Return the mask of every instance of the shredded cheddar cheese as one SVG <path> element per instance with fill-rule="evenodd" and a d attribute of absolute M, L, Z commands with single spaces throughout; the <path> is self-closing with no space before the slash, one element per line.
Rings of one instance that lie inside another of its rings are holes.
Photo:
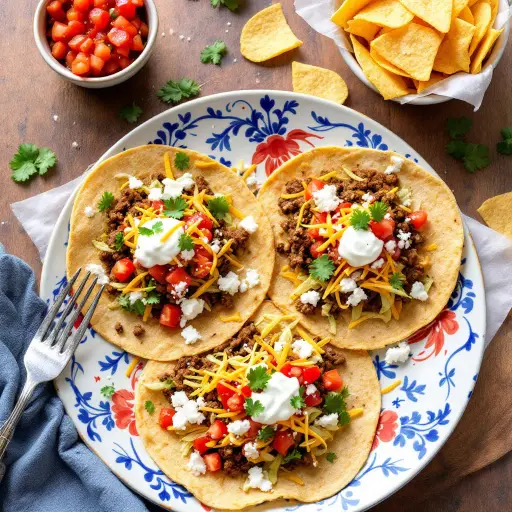
<path fill-rule="evenodd" d="M 386 387 L 381 390 L 381 394 L 383 395 L 389 393 L 399 386 L 403 382 L 400 380 L 398 380 Z"/>
<path fill-rule="evenodd" d="M 169 153 L 167 151 L 164 155 L 164 165 L 166 177 L 170 179 L 174 180 L 174 177 L 171 166 Z"/>
<path fill-rule="evenodd" d="M 230 316 L 226 316 L 220 315 L 220 317 L 219 317 L 222 322 L 242 322 L 243 320 L 240 313 L 238 312 L 235 314 Z"/>
<path fill-rule="evenodd" d="M 134 357 L 127 368 L 125 373 L 126 377 L 130 377 L 135 367 L 138 363 L 140 359 L 139 357 Z"/>

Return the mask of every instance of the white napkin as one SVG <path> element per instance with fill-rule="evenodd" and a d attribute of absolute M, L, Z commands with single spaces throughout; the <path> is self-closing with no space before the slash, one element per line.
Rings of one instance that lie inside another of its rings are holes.
<path fill-rule="evenodd" d="M 419 94 L 405 96 L 396 100 L 402 104 L 408 103 L 414 99 L 431 94 L 436 94 L 462 100 L 473 105 L 475 111 L 479 109 L 486 91 L 491 81 L 493 72 L 493 65 L 488 65 L 482 73 L 474 75 L 467 73 L 459 72 L 441 81 Z M 321 34 L 334 40 L 339 49 L 343 52 L 352 52 L 351 45 L 343 30 L 329 19 L 340 4 L 335 0 L 294 0 L 295 11 L 314 29 Z M 507 0 L 499 0 L 499 9 L 493 27 L 500 30 L 506 23 L 511 15 L 511 9 L 508 4 Z"/>
<path fill-rule="evenodd" d="M 485 286 L 487 309 L 487 329 L 485 341 L 486 348 L 506 318 L 512 306 L 512 241 L 470 217 L 463 215 L 476 247 L 482 268 Z M 52 231 L 65 204 L 84 176 L 83 175 L 62 186 L 11 205 L 12 210 L 38 249 L 41 259 L 43 261 Z"/>

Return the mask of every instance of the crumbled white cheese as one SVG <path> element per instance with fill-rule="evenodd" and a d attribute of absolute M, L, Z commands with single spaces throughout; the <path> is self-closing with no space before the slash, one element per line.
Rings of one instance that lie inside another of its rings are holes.
<path fill-rule="evenodd" d="M 165 178 L 162 182 L 164 186 L 164 190 L 162 196 L 163 199 L 168 199 L 172 198 L 174 199 L 182 194 L 184 190 L 188 190 L 190 188 L 194 185 L 194 181 L 190 173 L 186 173 L 181 176 L 175 180 L 169 178 Z"/>
<path fill-rule="evenodd" d="M 220 276 L 217 281 L 218 286 L 219 290 L 229 293 L 231 296 L 238 292 L 241 283 L 239 278 L 237 274 L 236 275 L 233 271 L 229 271 L 225 276 Z"/>
<path fill-rule="evenodd" d="M 374 269 L 381 269 L 384 264 L 385 263 L 383 258 L 379 258 L 371 264 L 371 268 Z"/>
<path fill-rule="evenodd" d="M 201 424 L 206 419 L 204 414 L 199 411 L 199 407 L 204 406 L 204 399 L 201 397 L 196 400 L 190 400 L 183 391 L 179 391 L 172 394 L 171 401 L 176 412 L 173 418 L 173 426 L 178 430 L 184 430 L 187 428 L 187 424 Z"/>
<path fill-rule="evenodd" d="M 195 253 L 194 249 L 189 249 L 191 250 L 185 250 L 181 251 L 180 256 L 184 261 L 189 261 L 194 257 Z"/>
<path fill-rule="evenodd" d="M 229 424 L 228 425 L 228 432 L 232 433 L 237 436 L 241 436 L 248 432 L 250 428 L 251 425 L 248 419 L 244 420 L 238 420 L 234 421 Z"/>
<path fill-rule="evenodd" d="M 308 396 L 314 394 L 317 390 L 316 386 L 314 384 L 310 384 L 306 386 L 305 392 L 306 396 Z"/>
<path fill-rule="evenodd" d="M 303 339 L 299 339 L 294 341 L 291 346 L 294 353 L 298 355 L 302 359 L 306 359 L 312 355 L 313 349 L 312 345 Z"/>
<path fill-rule="evenodd" d="M 134 292 L 130 292 L 128 295 L 128 299 L 130 304 L 133 305 L 137 300 L 141 300 L 144 296 L 142 292 L 138 291 Z"/>
<path fill-rule="evenodd" d="M 163 195 L 161 188 L 157 187 L 154 187 L 149 190 L 148 198 L 150 201 L 154 201 L 161 200 L 162 198 L 162 193 Z"/>
<path fill-rule="evenodd" d="M 258 184 L 257 179 L 254 173 L 246 179 L 246 184 L 249 186 L 253 186 Z M 236 58 L 235 60 L 232 62 L 236 62 Z"/>
<path fill-rule="evenodd" d="M 350 277 L 356 281 L 360 280 L 362 276 L 362 271 L 360 270 L 356 270 L 358 271 L 354 271 L 351 275 L 350 273 Z"/>
<path fill-rule="evenodd" d="M 326 236 L 328 232 L 326 228 L 320 228 L 319 231 L 319 235 L 324 236 Z"/>
<path fill-rule="evenodd" d="M 188 345 L 192 344 L 196 342 L 202 338 L 199 332 L 192 326 L 187 326 L 181 331 L 181 335 L 184 339 L 185 340 L 185 344 Z"/>
<path fill-rule="evenodd" d="M 171 397 L 171 402 L 173 406 L 173 407 L 177 408 L 178 407 L 182 407 L 188 402 L 188 398 L 185 392 L 183 391 L 176 391 Z"/>
<path fill-rule="evenodd" d="M 313 193 L 313 197 L 317 208 L 320 212 L 327 212 L 332 211 L 336 209 L 340 202 L 335 185 L 327 185 Z"/>
<path fill-rule="evenodd" d="M 191 455 L 189 461 L 186 466 L 187 470 L 191 472 L 195 476 L 199 476 L 202 474 L 206 473 L 206 465 L 203 458 L 196 449 Z"/>
<path fill-rule="evenodd" d="M 247 269 L 245 279 L 241 283 L 239 289 L 240 292 L 243 293 L 248 290 L 256 286 L 260 283 L 260 276 L 258 272 L 254 269 Z"/>
<path fill-rule="evenodd" d="M 84 210 L 84 213 L 86 217 L 91 218 L 95 215 L 95 211 L 93 207 L 89 206 L 86 206 Z"/>
<path fill-rule="evenodd" d="M 410 294 L 412 298 L 422 301 L 424 301 L 428 300 L 428 294 L 424 287 L 423 283 L 419 281 L 417 281 L 413 283 Z"/>
<path fill-rule="evenodd" d="M 130 176 L 129 179 L 129 185 L 128 185 L 130 189 L 138 189 L 142 187 L 143 186 L 143 182 L 139 179 L 134 176 Z"/>
<path fill-rule="evenodd" d="M 283 348 L 284 348 L 285 342 L 280 341 L 276 341 L 273 347 L 275 352 L 278 353 L 282 352 Z"/>
<path fill-rule="evenodd" d="M 316 353 L 312 356 L 311 360 L 315 363 L 321 362 L 323 360 L 321 355 Z"/>
<path fill-rule="evenodd" d="M 339 286 L 340 284 L 340 290 L 342 293 L 346 293 L 353 292 L 357 287 L 356 281 L 352 278 L 348 277 L 350 278 L 344 278 L 340 281 Z"/>
<path fill-rule="evenodd" d="M 368 191 L 367 193 L 363 194 L 364 195 L 360 198 L 364 201 L 369 203 L 370 202 L 374 199 L 374 195 L 373 197 Z"/>
<path fill-rule="evenodd" d="M 336 430 L 338 426 L 338 414 L 336 413 L 331 413 L 333 414 L 323 415 L 321 416 L 316 420 L 315 425 L 325 428 L 328 430 Z"/>
<path fill-rule="evenodd" d="M 174 296 L 179 299 L 183 298 L 187 288 L 188 288 L 188 284 L 184 281 L 180 281 L 180 282 L 174 285 L 173 288 L 173 292 Z"/>
<path fill-rule="evenodd" d="M 104 268 L 101 265 L 97 264 L 87 264 L 86 267 L 86 271 L 98 277 L 97 284 L 101 285 L 105 285 L 109 283 L 110 282 L 108 277 L 105 272 Z"/>
<path fill-rule="evenodd" d="M 205 304 L 203 299 L 183 299 L 180 304 L 182 312 L 182 316 L 180 320 L 180 327 L 185 327 L 187 321 L 195 318 L 202 313 L 204 308 L 204 304 Z"/>
<path fill-rule="evenodd" d="M 244 485 L 244 489 L 255 488 L 262 490 L 260 491 L 268 492 L 272 490 L 272 482 L 268 478 L 268 473 L 258 466 L 254 466 L 248 470 L 248 478 Z"/>
<path fill-rule="evenodd" d="M 386 352 L 385 359 L 386 364 L 398 364 L 405 363 L 408 359 L 410 352 L 410 347 L 408 343 L 402 340 L 397 346 L 388 348 Z"/>
<path fill-rule="evenodd" d="M 218 253 L 220 250 L 221 249 L 220 244 L 220 240 L 216 239 L 213 239 L 210 245 L 211 249 L 216 253 Z"/>
<path fill-rule="evenodd" d="M 320 299 L 320 295 L 317 291 L 313 290 L 311 290 L 304 293 L 300 296 L 300 301 L 304 304 L 310 304 L 316 307 Z"/>
<path fill-rule="evenodd" d="M 384 246 L 387 252 L 391 254 L 392 254 L 395 252 L 396 248 L 396 241 L 394 240 L 390 240 L 386 242 Z"/>
<path fill-rule="evenodd" d="M 347 304 L 354 307 L 358 305 L 361 301 L 367 299 L 367 296 L 364 291 L 360 288 L 356 288 L 348 298 L 347 300 Z"/>
<path fill-rule="evenodd" d="M 253 233 L 258 229 L 258 225 L 252 215 L 249 215 L 243 219 L 239 222 L 238 227 L 243 229 L 247 232 L 249 233 Z"/>
<path fill-rule="evenodd" d="M 410 247 L 411 243 L 410 239 L 412 235 L 410 232 L 405 232 L 401 230 L 399 230 L 399 232 L 397 236 L 399 240 L 398 245 L 399 249 L 407 249 Z"/>
<path fill-rule="evenodd" d="M 405 220 L 406 223 L 410 223 L 411 222 L 411 218 L 410 217 L 406 217 Z"/>
<path fill-rule="evenodd" d="M 390 213 L 386 213 L 384 217 L 384 219 L 388 220 L 392 220 L 391 214 Z"/>
<path fill-rule="evenodd" d="M 386 174 L 390 174 L 397 173 L 400 171 L 404 161 L 402 158 L 392 155 L 390 159 L 391 160 L 391 164 L 385 169 L 384 173 Z"/>
<path fill-rule="evenodd" d="M 259 456 L 259 452 L 257 448 L 256 447 L 256 442 L 250 442 L 245 444 L 243 448 L 243 452 L 246 458 L 249 459 L 257 459 Z"/>

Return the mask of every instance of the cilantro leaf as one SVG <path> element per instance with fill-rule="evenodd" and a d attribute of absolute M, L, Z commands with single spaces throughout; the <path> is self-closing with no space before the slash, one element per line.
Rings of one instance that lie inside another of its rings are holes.
<path fill-rule="evenodd" d="M 200 87 L 193 79 L 183 78 L 178 81 L 169 80 L 157 93 L 157 95 L 163 102 L 177 104 L 184 98 L 190 98 L 198 95 L 200 91 Z"/>
<path fill-rule="evenodd" d="M 501 135 L 503 140 L 497 143 L 497 151 L 502 154 L 507 155 L 512 155 L 512 126 L 506 127 L 501 130 Z"/>
<path fill-rule="evenodd" d="M 322 281 L 328 281 L 334 272 L 335 268 L 334 262 L 325 254 L 324 254 L 312 262 L 309 267 L 309 271 L 312 277 L 317 280 Z"/>
<path fill-rule="evenodd" d="M 39 149 L 36 145 L 24 143 L 20 145 L 17 152 L 10 161 L 9 166 L 13 172 L 11 178 L 17 182 L 22 182 L 27 180 L 33 175 L 37 173 L 44 175 L 48 170 L 56 164 L 56 155 L 51 149 L 43 147 Z"/>
<path fill-rule="evenodd" d="M 213 44 L 205 47 L 201 52 L 201 62 L 206 64 L 207 63 L 211 63 L 216 65 L 220 64 L 222 59 L 226 52 L 227 48 L 225 43 L 221 40 L 216 40 Z"/>
<path fill-rule="evenodd" d="M 289 453 L 284 457 L 283 462 L 285 464 L 294 460 L 298 460 L 302 459 L 302 454 L 299 450 L 295 448 L 294 450 Z"/>
<path fill-rule="evenodd" d="M 122 295 L 118 297 L 118 302 L 121 308 L 129 312 L 134 312 L 140 316 L 144 315 L 145 305 L 141 299 L 136 300 L 134 303 L 131 303 L 128 294 Z"/>
<path fill-rule="evenodd" d="M 448 118 L 446 121 L 446 128 L 449 134 L 452 139 L 462 138 L 468 134 L 471 128 L 472 124 L 472 120 L 465 117 L 459 118 Z"/>
<path fill-rule="evenodd" d="M 135 123 L 143 112 L 141 108 L 134 103 L 130 106 L 125 106 L 120 109 L 119 113 L 120 117 L 130 123 Z"/>
<path fill-rule="evenodd" d="M 112 193 L 110 192 L 105 191 L 102 195 L 97 205 L 98 211 L 103 212 L 109 209 L 114 201 L 114 197 Z"/>
<path fill-rule="evenodd" d="M 253 401 L 252 398 L 247 398 L 244 405 L 247 415 L 252 417 L 253 416 L 257 416 L 263 413 L 264 412 L 264 408 L 260 401 L 259 400 Z"/>
<path fill-rule="evenodd" d="M 229 204 L 224 196 L 218 196 L 208 201 L 207 206 L 208 210 L 212 213 L 215 218 L 219 219 L 223 219 L 225 215 L 229 212 Z"/>
<path fill-rule="evenodd" d="M 180 219 L 184 216 L 184 211 L 187 207 L 187 203 L 182 197 L 178 196 L 177 198 L 173 199 L 163 200 L 165 209 L 163 213 L 167 217 L 171 217 L 176 219 Z"/>
<path fill-rule="evenodd" d="M 301 409 L 305 407 L 307 407 L 303 398 L 304 392 L 304 386 L 300 386 L 299 391 L 299 395 L 298 395 L 291 397 L 290 402 L 291 406 L 295 409 Z"/>
<path fill-rule="evenodd" d="M 264 390 L 266 388 L 271 376 L 266 373 L 266 368 L 263 366 L 257 366 L 250 369 L 247 375 L 248 380 L 248 384 L 251 390 L 254 391 Z"/>
<path fill-rule="evenodd" d="M 107 398 L 111 398 L 115 392 L 115 389 L 113 385 L 107 385 L 103 387 L 102 387 L 100 391 L 102 395 L 106 397 Z"/>
<path fill-rule="evenodd" d="M 121 250 L 124 243 L 124 236 L 122 232 L 118 232 L 115 237 L 114 244 L 114 248 L 116 251 L 120 251 Z"/>
<path fill-rule="evenodd" d="M 138 228 L 139 235 L 146 236 L 150 236 L 154 234 L 154 233 L 153 229 L 145 227 L 144 228 L 143 226 Z"/>
<path fill-rule="evenodd" d="M 185 233 L 182 233 L 179 238 L 178 244 L 181 251 L 189 250 L 193 250 L 194 248 L 194 243 L 192 238 L 189 234 Z"/>
<path fill-rule="evenodd" d="M 239 5 L 239 0 L 210 0 L 211 2 L 211 6 L 215 8 L 221 5 L 227 8 L 232 12 L 238 9 Z"/>
<path fill-rule="evenodd" d="M 158 221 L 154 223 L 152 227 L 153 233 L 158 234 L 163 232 L 163 223 L 160 221 Z"/>
<path fill-rule="evenodd" d="M 337 455 L 333 452 L 328 452 L 326 455 L 326 460 L 331 463 L 334 463 L 334 461 L 337 457 Z"/>
<path fill-rule="evenodd" d="M 26 181 L 33 175 L 37 173 L 37 168 L 33 162 L 24 162 L 21 166 L 14 170 L 12 174 L 11 173 L 11 178 L 16 182 L 22 182 Z"/>
<path fill-rule="evenodd" d="M 360 209 L 355 209 L 350 218 L 350 223 L 355 230 L 368 230 L 368 226 L 370 221 L 370 215 L 367 211 Z"/>
<path fill-rule="evenodd" d="M 399 272 L 394 272 L 390 278 L 389 282 L 392 287 L 396 289 L 403 289 L 403 286 L 406 279 L 404 275 L 403 274 Z"/>
<path fill-rule="evenodd" d="M 388 207 L 385 203 L 380 201 L 377 201 L 372 204 L 369 207 L 370 212 L 373 220 L 377 222 L 378 222 L 382 221 L 388 209 Z"/>
<path fill-rule="evenodd" d="M 446 146 L 446 152 L 454 158 L 458 160 L 462 160 L 466 153 L 468 144 L 464 141 L 460 140 L 451 140 Z"/>
<path fill-rule="evenodd" d="M 39 153 L 35 161 L 35 165 L 39 173 L 39 175 L 43 175 L 51 168 L 56 165 L 56 156 L 54 152 L 49 148 L 43 147 L 39 149 Z"/>
<path fill-rule="evenodd" d="M 468 143 L 463 161 L 465 167 L 468 171 L 472 173 L 480 169 L 484 168 L 488 166 L 490 162 L 488 149 L 487 145 Z"/>
<path fill-rule="evenodd" d="M 152 305 L 159 304 L 161 299 L 161 297 L 159 293 L 152 291 L 150 291 L 145 299 L 143 300 L 144 304 L 148 305 Z"/>
<path fill-rule="evenodd" d="M 257 439 L 259 440 L 266 441 L 270 439 L 275 435 L 275 431 L 272 427 L 267 425 L 260 429 L 257 435 Z"/>
<path fill-rule="evenodd" d="M 176 154 L 174 163 L 177 169 L 182 170 L 189 168 L 190 164 L 190 160 L 188 155 L 186 153 L 182 152 L 177 152 Z"/>
<path fill-rule="evenodd" d="M 145 409 L 149 414 L 153 414 L 155 410 L 155 406 L 153 402 L 149 400 L 146 400 L 144 404 Z"/>
<path fill-rule="evenodd" d="M 346 409 L 346 399 L 349 395 L 348 388 L 345 387 L 341 392 L 329 392 L 326 396 L 324 402 L 324 412 L 331 414 L 336 413 L 338 416 L 338 424 L 341 426 L 345 425 L 350 422 L 350 416 Z"/>

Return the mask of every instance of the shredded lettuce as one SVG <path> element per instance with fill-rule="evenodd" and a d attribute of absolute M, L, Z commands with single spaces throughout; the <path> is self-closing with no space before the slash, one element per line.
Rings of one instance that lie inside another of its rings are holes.
<path fill-rule="evenodd" d="M 113 251 L 105 242 L 96 240 L 93 240 L 92 243 L 95 248 L 101 251 L 109 253 L 114 253 L 114 249 Z"/>
<path fill-rule="evenodd" d="M 430 292 L 429 291 L 432 286 L 434 282 L 434 279 L 430 276 L 426 276 L 424 280 L 423 279 L 423 284 L 426 292 Z"/>
<path fill-rule="evenodd" d="M 400 200 L 403 205 L 406 206 L 410 205 L 412 201 L 412 193 L 410 189 L 404 188 L 402 188 L 398 190 L 396 194 Z"/>
<path fill-rule="evenodd" d="M 187 457 L 192 450 L 193 444 L 192 442 L 184 442 L 181 446 L 180 450 L 181 454 L 183 457 Z"/>
<path fill-rule="evenodd" d="M 358 320 L 361 316 L 363 309 L 363 304 L 361 303 L 354 307 L 352 307 L 351 314 L 352 314 L 351 319 L 352 322 Z"/>
<path fill-rule="evenodd" d="M 337 329 L 336 320 L 333 315 L 328 315 L 329 327 L 329 332 L 334 335 L 337 333 Z"/>
<path fill-rule="evenodd" d="M 325 317 L 329 317 L 330 310 L 332 309 L 332 304 L 328 303 L 324 303 L 321 307 L 321 315 Z"/>
<path fill-rule="evenodd" d="M 274 485 L 276 484 L 278 477 L 278 473 L 279 469 L 282 464 L 283 460 L 283 456 L 279 453 L 274 459 L 268 466 L 267 470 L 268 474 L 268 478 L 272 483 Z"/>
<path fill-rule="evenodd" d="M 204 430 L 200 430 L 189 433 L 182 437 L 181 440 L 183 442 L 192 442 L 196 439 L 204 436 L 207 429 L 205 428 Z"/>
<path fill-rule="evenodd" d="M 308 414 L 310 423 L 316 420 L 322 413 L 321 409 L 319 409 L 315 407 L 308 407 L 305 412 Z"/>
<path fill-rule="evenodd" d="M 379 313 L 382 314 L 386 313 L 387 311 L 391 309 L 391 302 L 382 294 L 380 294 L 382 305 Z"/>
<path fill-rule="evenodd" d="M 175 385 L 173 381 L 169 379 L 165 381 L 150 382 L 144 383 L 145 387 L 151 390 L 156 391 L 161 391 L 171 389 L 176 386 Z"/>
<path fill-rule="evenodd" d="M 294 290 L 291 296 L 291 299 L 294 300 L 300 297 L 304 293 L 310 290 L 315 289 L 322 288 L 322 284 L 318 281 L 313 278 L 314 277 L 309 276 L 305 281 Z"/>

